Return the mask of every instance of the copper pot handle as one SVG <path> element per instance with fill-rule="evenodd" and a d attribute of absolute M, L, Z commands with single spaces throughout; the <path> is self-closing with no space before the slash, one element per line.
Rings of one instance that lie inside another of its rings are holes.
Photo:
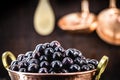
<path fill-rule="evenodd" d="M 7 70 L 9 67 L 9 65 L 7 61 L 7 57 L 11 57 L 9 58 L 13 61 L 17 59 L 16 58 L 13 54 L 13 53 L 9 51 L 5 51 L 7 52 L 4 52 L 2 56 L 2 61 L 3 65 Z"/>
<path fill-rule="evenodd" d="M 99 80 L 101 76 L 101 75 L 104 71 L 108 63 L 109 59 L 107 56 L 103 56 L 100 61 L 97 67 L 96 75 L 95 80 Z"/>

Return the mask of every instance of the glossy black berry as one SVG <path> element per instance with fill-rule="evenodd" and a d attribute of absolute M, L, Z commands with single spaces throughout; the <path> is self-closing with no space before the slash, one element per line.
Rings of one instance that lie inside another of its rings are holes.
<path fill-rule="evenodd" d="M 39 69 L 39 66 L 38 65 L 33 63 L 34 64 L 30 64 L 28 67 L 28 72 L 30 72 L 37 73 Z"/>
<path fill-rule="evenodd" d="M 67 57 L 71 57 L 72 59 L 74 51 L 70 48 L 66 50 L 65 53 L 66 58 Z"/>
<path fill-rule="evenodd" d="M 21 68 L 20 67 L 19 72 L 27 72 L 26 68 Z"/>
<path fill-rule="evenodd" d="M 91 68 L 87 65 L 83 65 L 81 68 L 82 71 L 89 71 L 90 69 Z"/>
<path fill-rule="evenodd" d="M 41 61 L 39 62 L 43 61 L 47 61 L 48 59 L 45 55 L 41 55 L 43 56 L 40 56 L 39 60 Z"/>
<path fill-rule="evenodd" d="M 49 48 L 50 47 L 50 43 L 44 43 L 43 46 L 44 44 L 45 48 Z"/>
<path fill-rule="evenodd" d="M 36 63 L 34 64 L 39 64 L 39 63 L 38 59 L 31 59 L 29 62 L 29 64 Z"/>
<path fill-rule="evenodd" d="M 74 60 L 74 63 L 79 65 L 79 63 L 81 59 L 80 57 L 76 57 Z"/>
<path fill-rule="evenodd" d="M 48 68 L 49 67 L 49 63 L 47 61 L 43 61 L 40 63 L 40 67 L 43 68 L 43 67 Z"/>
<path fill-rule="evenodd" d="M 37 53 L 35 52 L 44 53 L 45 47 L 46 49 L 45 45 L 41 44 L 38 44 L 35 49 L 34 52 Z"/>
<path fill-rule="evenodd" d="M 91 61 L 90 59 L 88 63 L 91 64 L 93 64 L 96 68 L 98 64 L 98 61 L 95 59 L 91 59 Z"/>
<path fill-rule="evenodd" d="M 17 58 L 18 61 L 22 61 L 25 57 L 25 54 L 19 54 Z"/>
<path fill-rule="evenodd" d="M 51 62 L 51 67 L 55 70 L 60 70 L 61 69 L 63 65 L 61 61 L 57 60 Z"/>
<path fill-rule="evenodd" d="M 74 60 L 77 56 L 78 57 L 82 58 L 82 55 L 76 51 L 73 53 L 73 58 Z"/>
<path fill-rule="evenodd" d="M 52 57 L 53 60 L 60 60 L 60 62 L 63 58 L 63 56 L 61 52 L 54 52 L 53 56 Z"/>
<path fill-rule="evenodd" d="M 92 60 L 90 58 L 86 58 L 87 65 L 88 63 L 89 65 L 89 61 Z"/>
<path fill-rule="evenodd" d="M 74 60 L 74 63 L 80 65 L 87 64 L 85 59 L 84 59 L 80 57 L 76 57 Z"/>
<path fill-rule="evenodd" d="M 60 46 L 60 43 L 59 42 L 55 40 L 56 41 L 52 41 L 50 44 L 50 47 L 55 48 Z"/>
<path fill-rule="evenodd" d="M 70 48 L 65 51 L 65 56 L 70 57 L 73 59 L 76 59 L 74 58 L 78 57 L 82 56 L 82 54 L 79 50 L 72 48 Z"/>
<path fill-rule="evenodd" d="M 26 58 L 22 61 L 25 61 L 29 63 L 32 58 L 33 60 L 33 57 L 31 56 Z"/>
<path fill-rule="evenodd" d="M 81 50 L 80 52 L 78 49 L 73 48 L 75 57 L 77 57 L 82 56 Z"/>
<path fill-rule="evenodd" d="M 78 63 L 79 66 L 86 65 L 87 64 L 86 59 L 80 59 Z"/>
<path fill-rule="evenodd" d="M 18 67 L 21 68 L 27 68 L 28 67 L 28 63 L 26 61 L 22 61 L 18 63 Z"/>
<path fill-rule="evenodd" d="M 39 71 L 39 73 L 48 73 L 48 72 L 47 68 L 40 68 Z"/>
<path fill-rule="evenodd" d="M 66 69 L 70 67 L 73 63 L 73 61 L 70 57 L 66 57 L 62 60 L 63 66 L 65 69 Z"/>
<path fill-rule="evenodd" d="M 69 69 L 71 73 L 72 72 L 76 72 L 81 71 L 81 69 L 79 65 L 75 64 L 71 65 Z"/>
<path fill-rule="evenodd" d="M 18 64 L 19 62 L 20 61 L 16 60 L 11 62 L 11 66 L 19 65 Z"/>
<path fill-rule="evenodd" d="M 33 52 L 32 57 L 35 59 L 40 59 L 38 58 L 42 55 L 41 54 L 40 52 Z"/>
<path fill-rule="evenodd" d="M 82 58 L 80 59 L 86 59 L 86 57 L 82 55 L 78 57 Z"/>
<path fill-rule="evenodd" d="M 95 66 L 92 64 L 88 64 L 88 65 L 90 69 L 91 70 L 95 69 Z"/>
<path fill-rule="evenodd" d="M 35 48 L 35 50 L 26 52 L 25 54 L 19 54 L 17 58 L 17 60 L 11 62 L 11 64 L 9 68 L 10 69 L 14 71 L 24 72 L 37 73 L 52 73 L 50 74 L 57 73 L 67 73 L 72 72 L 85 71 L 92 70 L 97 68 L 98 62 L 96 59 L 91 59 L 87 58 L 84 56 L 82 54 L 79 50 L 74 48 L 70 48 L 66 50 L 64 49 L 58 41 L 55 40 L 49 43 L 47 42 L 48 43 L 38 44 Z"/>
<path fill-rule="evenodd" d="M 55 48 L 55 51 L 58 52 L 64 53 L 65 51 L 65 49 L 61 46 L 59 46 Z"/>
<path fill-rule="evenodd" d="M 18 65 L 13 65 L 15 66 L 11 66 L 11 70 L 16 71 L 18 71 L 19 70 Z"/>
<path fill-rule="evenodd" d="M 31 57 L 33 53 L 33 51 L 29 51 L 25 53 L 25 57 Z"/>
<path fill-rule="evenodd" d="M 47 56 L 50 60 L 51 59 L 54 52 L 55 51 L 51 48 L 46 48 L 44 53 L 46 57 Z"/>

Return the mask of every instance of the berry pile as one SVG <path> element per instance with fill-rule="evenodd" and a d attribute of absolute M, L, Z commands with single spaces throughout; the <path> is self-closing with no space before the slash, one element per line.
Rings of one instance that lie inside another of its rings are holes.
<path fill-rule="evenodd" d="M 97 65 L 98 65 L 98 61 L 95 59 L 93 59 L 85 58 L 80 51 L 74 48 L 70 48 L 66 50 L 64 49 L 58 41 L 53 41 L 49 43 L 39 44 L 37 45 L 34 51 L 28 51 L 27 53 L 23 54 L 19 54 L 17 58 L 17 60 L 11 62 L 10 69 L 14 71 L 24 72 L 37 73 L 62 73 L 77 72 L 86 71 L 96 69 Z"/>

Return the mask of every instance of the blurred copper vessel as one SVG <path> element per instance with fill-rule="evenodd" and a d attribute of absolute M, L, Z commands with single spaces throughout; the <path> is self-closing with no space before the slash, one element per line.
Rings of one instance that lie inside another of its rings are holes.
<path fill-rule="evenodd" d="M 7 57 L 9 57 L 13 60 L 16 60 L 15 56 L 9 51 L 5 51 L 7 52 L 3 53 L 2 57 L 2 61 L 4 66 L 7 70 L 11 79 L 12 80 L 93 80 L 95 76 L 95 80 L 99 80 L 101 75 L 104 71 L 106 67 L 108 62 L 108 58 L 107 56 L 103 56 L 98 65 L 97 69 L 92 70 L 88 71 L 81 72 L 67 73 L 53 73 L 55 74 L 47 73 L 29 73 L 21 72 L 13 71 L 9 69 L 9 66 L 7 62 Z"/>
<path fill-rule="evenodd" d="M 89 7 L 88 0 L 82 0 L 81 7 L 81 9 L 82 7 L 81 12 L 77 12 L 68 14 L 62 17 L 58 22 L 58 26 L 63 30 L 77 33 L 88 33 L 93 32 L 96 28 L 96 16 L 93 14 L 89 12 Z"/>
<path fill-rule="evenodd" d="M 110 7 L 109 8 L 102 11 L 98 16 L 98 25 L 96 31 L 97 29 L 97 33 L 101 39 L 108 43 L 115 45 L 120 45 L 120 10 L 116 8 L 116 4 L 115 6 L 116 0 L 110 0 Z"/>

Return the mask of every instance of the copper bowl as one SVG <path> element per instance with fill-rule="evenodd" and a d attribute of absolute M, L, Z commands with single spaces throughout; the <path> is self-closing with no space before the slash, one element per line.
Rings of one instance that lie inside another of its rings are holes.
<path fill-rule="evenodd" d="M 92 13 L 89 11 L 89 1 L 87 0 L 82 0 L 81 5 L 81 12 L 77 12 L 71 13 L 66 15 L 59 19 L 61 20 L 58 21 L 58 25 L 62 30 L 71 32 L 76 33 L 89 33 L 93 32 L 96 28 L 96 24 L 95 26 L 96 22 L 96 16 Z"/>
<path fill-rule="evenodd" d="M 96 24 L 96 19 L 95 15 L 91 13 L 88 13 L 84 14 L 88 17 L 83 17 L 84 13 L 74 12 L 76 13 L 71 13 L 64 16 L 58 21 L 58 25 L 62 30 L 75 33 L 89 33 L 93 32 L 96 28 L 95 22 Z"/>
<path fill-rule="evenodd" d="M 92 79 L 95 74 L 95 72 L 96 70 L 87 71 L 83 72 L 69 73 L 57 73 L 53 74 L 47 73 L 48 74 L 44 73 L 26 73 L 13 71 L 8 69 L 8 72 L 12 80 L 92 80 Z"/>
<path fill-rule="evenodd" d="M 92 70 L 88 71 L 81 72 L 67 73 L 53 73 L 55 74 L 47 73 L 31 73 L 19 72 L 10 70 L 7 62 L 7 57 L 9 57 L 13 60 L 16 60 L 15 56 L 10 52 L 8 51 L 4 53 L 3 53 L 2 57 L 2 61 L 4 66 L 7 70 L 11 79 L 12 80 L 93 80 L 94 78 L 95 77 L 96 77 L 95 80 L 99 80 L 99 79 L 101 75 L 104 71 L 108 62 L 108 58 L 107 56 L 103 56 L 103 57 L 100 61 L 98 65 L 97 69 Z"/>
<path fill-rule="evenodd" d="M 113 45 L 120 46 L 120 9 L 117 8 L 116 4 L 116 0 L 110 0 L 110 7 L 106 9 L 101 12 L 100 13 L 98 16 L 97 22 L 97 26 L 96 30 L 99 37 L 104 41 L 108 43 Z"/>

